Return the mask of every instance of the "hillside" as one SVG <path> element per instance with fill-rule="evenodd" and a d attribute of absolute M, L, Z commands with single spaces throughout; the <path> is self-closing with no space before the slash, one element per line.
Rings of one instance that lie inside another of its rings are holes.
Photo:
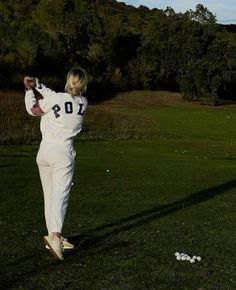
<path fill-rule="evenodd" d="M 199 130 L 198 126 L 204 127 L 205 137 L 216 133 L 210 129 L 204 123 L 207 117 L 207 123 L 211 123 L 213 127 L 218 126 L 213 123 L 218 124 L 218 119 L 219 115 L 223 116 L 220 122 L 224 122 L 226 127 L 232 128 L 232 118 L 236 105 L 232 104 L 214 107 L 203 106 L 198 101 L 192 102 L 183 99 L 179 93 L 164 91 L 131 91 L 116 94 L 113 98 L 97 105 L 89 105 L 84 124 L 84 128 L 82 133 L 77 140 L 105 140 L 112 139 L 116 140 L 137 139 L 154 139 L 165 138 L 165 136 L 175 136 L 187 130 L 189 137 L 196 134 Z M 1 112 L 0 117 L 0 144 L 39 144 L 41 137 L 39 129 L 39 119 L 28 116 L 24 107 L 24 92 L 12 91 L 2 91 L 0 94 Z M 187 122 L 191 115 L 195 119 L 190 122 Z M 222 136 L 225 134 L 222 130 Z M 176 120 L 176 113 L 178 117 Z"/>
<path fill-rule="evenodd" d="M 102 0 L 40 1 L 29 0 L 25 1 L 10 1 L 0 3 L 0 33 L 2 37 L 0 57 L 0 88 L 20 88 L 23 74 L 29 74 L 40 77 L 44 82 L 56 89 L 63 88 L 65 76 L 70 68 L 76 66 L 81 66 L 87 71 L 90 81 L 89 93 L 96 99 L 101 98 L 105 99 L 110 92 L 132 90 L 164 90 L 179 91 L 185 99 L 193 100 L 197 99 L 201 101 L 207 99 L 209 104 L 216 105 L 220 99 L 235 99 L 236 79 L 236 34 L 228 32 L 216 23 L 216 18 L 208 8 L 198 3 L 194 11 L 190 10 L 183 13 L 177 13 L 170 7 L 164 11 L 160 9 L 149 9 L 143 6 L 137 8 L 112 0 L 106 1 Z"/>
<path fill-rule="evenodd" d="M 229 32 L 236 33 L 236 24 L 230 24 L 226 25 L 220 25 Z"/>

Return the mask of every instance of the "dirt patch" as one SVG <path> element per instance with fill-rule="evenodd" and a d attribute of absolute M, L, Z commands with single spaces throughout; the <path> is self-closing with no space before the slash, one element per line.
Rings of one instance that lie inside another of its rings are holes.
<path fill-rule="evenodd" d="M 180 93 L 164 91 L 133 91 L 129 92 L 123 92 L 118 94 L 112 99 L 104 102 L 105 105 L 110 106 L 133 107 L 153 107 L 166 106 L 185 107 L 200 106 L 200 102 L 194 101 L 190 102 L 183 99 Z"/>

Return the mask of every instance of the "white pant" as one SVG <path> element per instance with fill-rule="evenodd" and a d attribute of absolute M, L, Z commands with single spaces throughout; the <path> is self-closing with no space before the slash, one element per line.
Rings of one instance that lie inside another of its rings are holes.
<path fill-rule="evenodd" d="M 44 208 L 46 224 L 48 233 L 57 232 L 61 233 L 68 204 L 69 197 L 69 193 L 71 186 L 74 168 L 74 162 L 75 152 L 72 145 L 64 144 L 58 144 L 51 142 L 42 140 L 40 147 L 37 157 L 37 162 L 39 169 L 40 176 L 44 194 Z"/>

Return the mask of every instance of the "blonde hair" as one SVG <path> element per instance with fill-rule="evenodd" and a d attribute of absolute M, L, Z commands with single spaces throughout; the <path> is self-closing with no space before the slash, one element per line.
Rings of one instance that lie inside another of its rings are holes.
<path fill-rule="evenodd" d="M 82 68 L 78 67 L 70 70 L 67 75 L 66 83 L 65 88 L 65 92 L 69 93 L 72 97 L 76 96 L 81 95 L 86 92 L 87 86 L 87 76 L 85 72 Z"/>

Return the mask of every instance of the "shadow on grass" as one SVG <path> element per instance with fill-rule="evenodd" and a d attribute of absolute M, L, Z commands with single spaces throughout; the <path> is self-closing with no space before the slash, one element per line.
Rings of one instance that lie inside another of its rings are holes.
<path fill-rule="evenodd" d="M 190 207 L 209 200 L 230 190 L 236 187 L 236 179 L 229 181 L 229 182 L 206 189 L 195 193 L 187 197 L 172 203 L 147 210 L 141 212 L 119 220 L 115 222 L 98 227 L 89 231 L 82 235 L 70 237 L 69 239 L 73 244 L 78 245 L 82 249 L 87 249 L 96 245 L 103 241 L 110 236 L 118 234 L 123 231 L 126 231 L 144 224 L 151 222 L 151 221 L 174 213 L 185 208 Z M 99 233 L 104 230 L 107 230 L 107 232 L 103 234 Z M 73 254 L 73 252 L 70 253 Z"/>
<path fill-rule="evenodd" d="M 0 168 L 4 168 L 16 166 L 13 164 L 2 164 L 4 165 L 0 165 Z"/>
<path fill-rule="evenodd" d="M 174 213 L 185 208 L 193 206 L 202 203 L 222 194 L 236 187 L 236 178 L 226 183 L 209 188 L 195 193 L 187 197 L 171 203 L 140 212 L 125 218 L 120 219 L 115 222 L 98 227 L 80 235 L 69 237 L 69 241 L 73 243 L 78 247 L 73 251 L 67 251 L 65 254 L 65 258 L 73 257 L 76 261 L 76 264 L 79 260 L 82 264 L 89 254 L 86 250 L 97 248 L 99 253 L 110 250 L 113 248 L 125 248 L 129 246 L 130 241 L 112 241 L 112 243 L 99 249 L 99 246 L 108 238 L 120 233 L 150 222 L 154 220 Z M 1 289 L 12 289 L 13 286 L 22 285 L 27 282 L 27 279 L 37 276 L 40 272 L 47 275 L 48 271 L 53 272 L 57 272 L 63 269 L 63 272 L 68 266 L 71 272 L 71 259 L 65 259 L 63 263 L 57 261 L 53 261 L 49 253 L 45 249 L 45 254 L 49 255 L 44 258 L 40 258 L 42 252 L 38 251 L 33 254 L 29 253 L 19 259 L 14 261 L 14 265 L 11 263 L 7 263 L 5 270 L 1 269 L 2 274 L 1 283 Z M 29 263 L 29 267 L 27 267 L 27 263 Z M 16 268 L 12 269 L 15 265 Z M 77 251 L 79 247 L 80 251 Z"/>
<path fill-rule="evenodd" d="M 5 290 L 10 289 L 30 289 L 24 287 L 24 284 L 27 283 L 27 279 L 36 276 L 41 272 L 47 274 L 47 272 L 54 268 L 57 270 L 60 265 L 60 261 L 53 260 L 55 259 L 51 257 L 49 252 L 48 254 L 48 250 L 45 250 L 45 254 L 50 255 L 43 259 L 41 257 L 42 251 L 38 250 L 31 253 L 26 249 L 24 256 L 17 258 L 13 261 L 5 264 L 4 267 L 1 267 L 0 274 L 0 288 Z"/>

